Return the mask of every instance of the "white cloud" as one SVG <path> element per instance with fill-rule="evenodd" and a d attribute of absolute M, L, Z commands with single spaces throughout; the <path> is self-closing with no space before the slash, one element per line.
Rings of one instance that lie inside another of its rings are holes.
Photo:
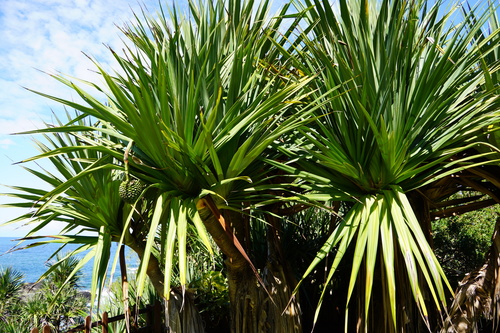
<path fill-rule="evenodd" d="M 132 9 L 139 14 L 142 1 L 132 0 L 2 0 L 0 8 L 0 82 L 0 153 L 5 156 L 0 160 L 0 184 L 14 184 L 22 186 L 37 186 L 34 179 L 18 165 L 12 165 L 12 161 L 18 161 L 37 154 L 28 136 L 8 136 L 9 133 L 25 131 L 44 127 L 43 121 L 51 122 L 52 113 L 62 115 L 65 109 L 59 104 L 28 91 L 23 87 L 71 100 L 79 100 L 76 94 L 46 73 L 63 73 L 76 78 L 97 82 L 100 78 L 93 71 L 95 66 L 82 52 L 94 57 L 107 68 L 113 63 L 112 56 L 105 44 L 120 50 L 122 44 L 120 31 L 115 25 L 122 26 L 133 19 Z M 11 216 L 20 215 L 15 209 L 2 209 L 0 224 Z M 157 0 L 146 0 L 146 5 L 154 11 L 157 6 Z M 0 228 L 0 235 L 14 233 L 13 228 Z"/>
<path fill-rule="evenodd" d="M 0 147 L 4 148 L 8 148 L 13 145 L 15 145 L 14 141 L 8 138 L 4 139 L 1 139 L 0 142 Z"/>
<path fill-rule="evenodd" d="M 131 6 L 136 12 L 140 8 L 134 0 L 126 1 L 109 1 L 101 0 L 93 1 L 75 0 L 27 1 L 3 0 L 2 5 L 0 23 L 0 39 L 3 43 L 0 47 L 0 78 L 3 89 L 6 85 L 12 85 L 11 90 L 17 90 L 17 94 L 30 98 L 29 94 L 23 91 L 19 86 L 24 86 L 37 90 L 43 89 L 51 93 L 57 92 L 60 85 L 36 69 L 50 73 L 59 72 L 87 80 L 96 78 L 91 70 L 93 65 L 82 51 L 106 63 L 112 58 L 104 44 L 116 47 L 122 44 L 119 31 L 115 24 L 121 25 L 132 18 Z M 10 95 L 0 94 L 0 117 L 6 113 L 13 113 Z M 16 113 L 22 113 L 30 110 L 16 108 Z"/>
<path fill-rule="evenodd" d="M 133 11 L 140 12 L 139 2 L 135 0 L 110 1 L 104 0 L 30 0 L 26 1 L 16 0 L 3 0 L 0 9 L 0 72 L 0 140 L 7 140 L 5 134 L 39 127 L 41 120 L 47 120 L 53 110 L 56 114 L 64 109 L 54 102 L 27 91 L 23 87 L 72 100 L 78 100 L 78 96 L 45 73 L 62 73 L 81 79 L 95 82 L 99 80 L 92 63 L 82 52 L 94 57 L 106 67 L 112 62 L 112 57 L 105 44 L 119 49 L 122 44 L 120 32 L 116 25 L 121 26 L 133 18 Z M 151 0 L 145 4 L 154 10 L 157 6 L 155 0 Z"/>
<path fill-rule="evenodd" d="M 18 133 L 40 128 L 44 128 L 45 127 L 42 121 L 35 116 L 31 117 L 27 117 L 23 115 L 11 118 L 0 118 L 0 134 L 5 135 L 9 135 L 14 133 Z M 1 142 L 6 140 L 4 138 Z"/>

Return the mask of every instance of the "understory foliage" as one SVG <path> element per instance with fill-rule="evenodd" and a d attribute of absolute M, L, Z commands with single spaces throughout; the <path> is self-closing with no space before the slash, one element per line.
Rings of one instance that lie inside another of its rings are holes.
<path fill-rule="evenodd" d="M 179 294 L 191 300 L 196 284 L 189 267 L 196 264 L 204 279 L 213 279 L 215 304 L 199 299 L 206 307 L 223 305 L 217 294 L 225 289 L 218 284 L 227 283 L 231 332 L 300 332 L 325 322 L 347 332 L 412 332 L 435 331 L 442 324 L 453 289 L 431 243 L 433 228 L 440 230 L 434 219 L 478 209 L 500 201 L 499 130 L 499 26 L 493 2 L 475 10 L 444 6 L 448 1 L 347 0 L 332 4 L 326 0 L 301 0 L 287 3 L 281 11 L 270 16 L 270 1 L 217 0 L 188 3 L 188 15 L 164 8 L 154 17 L 147 14 L 121 29 L 128 41 L 123 54 L 110 50 L 116 61 L 116 71 L 108 71 L 93 61 L 103 83 L 82 82 L 62 75 L 52 76 L 81 97 L 76 101 L 37 92 L 70 108 L 67 119 L 27 133 L 45 136 L 37 143 L 41 153 L 22 162 L 47 158 L 55 169 L 25 168 L 48 184 L 49 189 L 15 187 L 10 196 L 23 200 L 10 206 L 31 208 L 30 212 L 10 222 L 29 219 L 34 227 L 26 239 L 45 238 L 34 234 L 53 221 L 66 223 L 61 235 L 47 237 L 49 242 L 81 245 L 75 252 L 88 251 L 74 271 L 93 258 L 92 303 L 100 298 L 108 268 L 121 271 L 123 282 L 127 279 L 122 247 L 130 247 L 141 258 L 135 289 L 137 299 L 143 298 L 148 280 L 168 307 L 176 303 L 170 296 Z M 191 312 L 180 331 L 195 332 L 201 327 L 199 313 Z M 467 190 L 479 192 L 478 196 L 455 201 L 454 194 Z M 124 198 L 131 183 L 141 184 Z M 128 295 L 129 283 L 122 283 L 123 294 Z M 223 264 L 214 264 L 213 258 L 223 258 Z M 111 252 L 112 243 L 119 244 L 116 253 Z M 71 273 L 61 287 L 71 283 Z M 172 325 L 167 315 L 165 326 Z"/>
<path fill-rule="evenodd" d="M 458 216 L 440 219 L 433 222 L 433 240 L 436 254 L 449 280 L 451 285 L 455 288 L 464 275 L 480 267 L 484 264 L 487 252 L 491 244 L 491 240 L 495 225 L 495 222 L 500 215 L 500 206 L 494 206 L 471 212 Z"/>
<path fill-rule="evenodd" d="M 64 285 L 66 278 L 78 264 L 78 259 L 74 257 L 67 257 L 62 264 L 54 267 L 44 280 L 33 285 L 27 286 L 21 273 L 9 267 L 0 272 L 1 296 L 0 315 L 0 332 L 5 333 L 24 333 L 36 327 L 41 330 L 44 325 L 49 325 L 52 332 L 64 332 L 71 327 L 82 323 L 88 309 L 87 305 L 89 300 L 79 290 L 80 273 L 75 274 L 70 282 Z M 61 260 L 64 256 L 57 256 L 57 261 Z M 54 264 L 49 262 L 47 265 L 48 269 Z"/>

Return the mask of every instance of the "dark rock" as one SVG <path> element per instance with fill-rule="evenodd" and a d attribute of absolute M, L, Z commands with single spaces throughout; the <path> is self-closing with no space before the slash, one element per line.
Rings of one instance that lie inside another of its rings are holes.
<path fill-rule="evenodd" d="M 88 291 L 81 291 L 80 290 L 79 295 L 82 297 L 88 300 L 92 299 L 91 298 L 91 293 Z"/>

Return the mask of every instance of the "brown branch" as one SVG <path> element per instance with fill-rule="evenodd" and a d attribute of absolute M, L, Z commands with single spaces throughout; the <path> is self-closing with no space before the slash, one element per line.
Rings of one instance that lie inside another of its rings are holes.
<path fill-rule="evenodd" d="M 223 217 L 212 198 L 209 196 L 207 196 L 202 199 L 208 207 L 212 213 L 212 214 L 219 222 L 224 229 L 229 238 L 233 243 L 233 244 L 237 249 L 246 261 L 256 277 L 268 294 L 270 295 L 265 286 L 264 282 L 261 277 L 250 258 L 236 236 L 233 232 L 231 227 L 227 220 Z"/>
<path fill-rule="evenodd" d="M 472 201 L 476 201 L 482 198 L 484 196 L 482 195 L 475 195 L 475 196 L 460 198 L 441 202 L 437 203 L 433 203 L 432 206 L 433 207 L 437 209 L 445 207 L 461 205 L 466 204 Z"/>
<path fill-rule="evenodd" d="M 154 255 L 150 255 L 149 263 L 148 261 L 147 265 L 146 272 L 149 277 L 152 284 L 155 289 L 161 296 L 165 295 L 164 285 L 163 283 L 164 279 L 164 275 L 160 266 L 158 259 Z M 145 246 L 142 242 L 138 242 L 134 240 L 135 241 L 127 242 L 127 244 L 133 251 L 137 253 L 141 261 L 143 260 L 145 253 Z"/>
<path fill-rule="evenodd" d="M 258 272 L 243 248 L 237 237 L 232 232 L 230 225 L 226 220 L 217 207 L 212 197 L 206 196 L 198 201 L 196 206 L 204 225 L 207 231 L 222 252 L 228 257 L 225 261 L 226 266 L 228 269 L 228 279 L 230 303 L 237 304 L 237 289 L 232 286 L 240 286 L 242 281 L 244 281 L 248 273 L 251 269 L 256 278 L 262 285 L 265 291 L 269 294 Z"/>
<path fill-rule="evenodd" d="M 207 231 L 220 249 L 228 258 L 230 263 L 233 268 L 240 268 L 244 266 L 246 261 L 240 252 L 236 247 L 232 239 L 232 236 L 228 232 L 230 226 L 226 225 L 226 221 L 221 222 L 221 215 L 217 208 L 216 212 L 213 207 L 214 203 L 209 203 L 209 200 L 213 202 L 213 198 L 207 199 L 204 198 L 199 200 L 196 205 L 201 218 Z"/>
<path fill-rule="evenodd" d="M 126 324 L 127 332 L 130 332 L 130 320 L 129 297 L 129 285 L 128 281 L 126 264 L 125 253 L 125 247 L 122 243 L 119 254 L 120 270 L 121 274 L 122 290 L 123 300 L 122 300 L 125 312 Z"/>
<path fill-rule="evenodd" d="M 492 198 L 498 203 L 500 203 L 500 197 L 492 190 L 486 186 L 485 185 L 491 184 L 489 183 L 485 183 L 468 179 L 462 179 L 462 182 L 466 185 L 480 192 L 488 195 Z"/>
<path fill-rule="evenodd" d="M 500 176 L 495 176 L 495 174 L 493 174 L 484 169 L 485 168 L 474 167 L 467 170 L 474 174 L 482 178 L 487 180 L 493 184 L 496 188 L 500 188 Z M 496 170 L 496 175 L 500 175 L 500 170 Z"/>
<path fill-rule="evenodd" d="M 468 212 L 473 211 L 493 205 L 497 203 L 494 199 L 489 199 L 477 202 L 469 204 L 450 208 L 433 212 L 431 212 L 431 219 L 435 220 L 438 219 L 453 216 L 457 216 Z"/>

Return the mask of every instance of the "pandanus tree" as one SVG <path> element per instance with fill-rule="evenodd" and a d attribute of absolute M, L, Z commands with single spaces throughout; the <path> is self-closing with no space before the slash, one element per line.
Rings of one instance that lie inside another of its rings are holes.
<path fill-rule="evenodd" d="M 120 70 L 111 74 L 95 64 L 105 85 L 89 84 L 103 95 L 96 98 L 78 84 L 62 76 L 55 77 L 77 92 L 84 102 L 79 103 L 51 96 L 46 96 L 79 111 L 76 120 L 32 133 L 55 133 L 56 139 L 65 138 L 33 159 L 48 157 L 64 177 L 29 170 L 53 186 L 51 191 L 17 188 L 30 194 L 17 196 L 35 203 L 34 220 L 40 222 L 33 233 L 55 219 L 67 223 L 67 227 L 55 241 L 65 243 L 82 243 L 82 250 L 93 248 L 82 263 L 93 256 L 95 260 L 92 293 L 102 287 L 109 261 L 111 242 L 127 245 L 139 254 L 141 261 L 137 277 L 138 293 L 140 297 L 147 276 L 168 303 L 171 281 L 175 271 L 183 294 L 186 286 L 188 229 L 205 244 L 207 252 L 212 252 L 212 240 L 225 255 L 234 332 L 254 332 L 267 316 L 273 324 L 269 330 L 287 332 L 300 330 L 299 310 L 293 302 L 287 307 L 294 286 L 276 259 L 273 273 L 282 272 L 276 279 L 260 277 L 249 256 L 246 236 L 250 203 L 267 197 L 254 195 L 270 172 L 260 163 L 263 156 L 277 154 L 267 148 L 285 133 L 305 120 L 302 113 L 288 110 L 299 109 L 302 89 L 308 80 L 281 75 L 274 41 L 280 32 L 281 19 L 268 19 L 269 2 L 216 1 L 203 3 L 189 3 L 189 15 L 183 19 L 174 9 L 168 17 L 162 12 L 158 18 L 146 18 L 122 30 L 130 42 L 123 57 L 112 50 Z M 119 198 L 119 192 L 141 192 L 138 198 Z M 70 235 L 83 230 L 96 232 L 94 237 Z M 98 125 L 77 123 L 82 118 L 90 119 Z M 124 181 L 121 189 L 115 175 L 118 171 Z M 141 189 L 132 189 L 131 181 L 142 183 Z M 267 307 L 255 306 L 268 297 Z M 92 182 L 91 186 L 81 187 L 85 182 Z M 174 254 L 178 267 L 173 268 Z M 94 155 L 85 158 L 87 151 Z"/>
<path fill-rule="evenodd" d="M 341 1 L 335 10 L 328 1 L 303 1 L 301 14 L 305 19 L 305 31 L 295 41 L 290 57 L 297 59 L 294 64 L 302 75 L 316 77 L 310 84 L 313 91 L 312 99 L 319 105 L 314 125 L 301 128 L 302 147 L 288 152 L 293 163 L 270 162 L 310 182 L 317 193 L 329 194 L 332 200 L 352 201 L 351 209 L 336 226 L 308 270 L 305 277 L 326 257 L 333 252 L 325 284 L 331 280 L 341 262 L 348 260 L 352 266 L 347 275 L 345 330 L 368 332 L 420 332 L 434 329 L 438 319 L 436 311 L 445 313 L 447 294 L 451 289 L 432 249 L 429 219 L 429 208 L 462 188 L 449 180 L 480 166 L 497 163 L 492 152 L 474 148 L 489 145 L 483 137 L 489 126 L 498 120 L 498 87 L 486 84 L 489 75 L 498 69 L 498 62 L 485 69 L 480 66 L 488 55 L 499 50 L 493 41 L 498 37 L 498 30 L 481 40 L 475 37 L 486 22 L 487 14 L 473 20 L 470 15 L 461 23 L 451 25 L 452 13 L 441 14 L 442 1 L 431 4 L 425 1 Z M 434 197 L 428 194 L 441 192 Z"/>
<path fill-rule="evenodd" d="M 499 273 L 498 260 L 500 253 L 499 233 L 500 229 L 500 221 L 498 218 L 492 237 L 492 243 L 483 265 L 465 276 L 457 288 L 453 302 L 450 306 L 448 318 L 440 332 L 477 332 L 481 321 L 486 319 L 491 322 L 487 327 L 493 331 L 498 330 L 498 307 L 496 303 L 498 297 Z M 470 172 L 474 176 L 483 180 L 479 182 L 479 192 L 488 192 L 490 197 L 489 201 L 500 202 L 500 185 L 498 168 L 484 165 Z M 484 52 L 484 57 L 480 63 L 485 75 L 484 89 L 495 90 L 497 97 L 500 93 L 500 73 L 493 69 L 500 64 L 500 50 L 497 46 L 490 52 Z M 500 27 L 498 14 L 492 5 L 486 10 L 490 11 L 487 28 L 476 32 L 474 37 L 478 42 L 487 41 L 483 48 L 500 43 L 500 36 L 497 31 Z M 486 136 L 486 141 L 495 147 L 500 147 L 500 133 L 498 129 L 499 123 L 489 125 L 491 130 Z M 466 24 L 473 25 L 478 19 L 474 13 L 469 14 L 472 8 L 468 7 L 463 9 L 467 17 Z M 481 152 L 492 150 L 482 146 Z M 489 159 L 500 157 L 497 153 L 492 155 Z"/>
<path fill-rule="evenodd" d="M 61 175 L 29 170 L 52 186 L 50 190 L 18 188 L 14 196 L 29 201 L 16 206 L 34 206 L 35 232 L 51 221 L 63 221 L 68 227 L 53 241 L 82 244 L 81 250 L 92 249 L 86 260 L 95 255 L 93 290 L 102 288 L 112 241 L 131 247 L 141 258 L 137 282 L 139 297 L 147 276 L 168 304 L 172 279 L 175 274 L 183 295 L 187 281 L 188 237 L 197 237 L 210 252 L 221 251 L 225 256 L 233 332 L 301 332 L 300 305 L 293 292 L 299 289 L 283 255 L 280 213 L 302 210 L 305 203 L 335 212 L 335 207 L 345 207 L 333 221 L 325 243 L 304 273 L 304 280 L 326 256 L 331 258 L 316 314 L 316 319 L 324 296 L 341 263 L 348 262 L 344 330 L 349 331 L 415 332 L 434 329 L 445 306 L 449 286 L 431 247 L 430 209 L 465 186 L 493 195 L 481 182 L 455 181 L 457 177 L 485 165 L 498 163 L 487 139 L 498 120 L 498 89 L 484 73 L 494 73 L 499 65 L 482 66 L 486 57 L 496 51 L 493 41 L 499 30 L 481 39 L 477 37 L 486 15 L 451 26 L 451 13 L 441 14 L 442 2 L 412 1 L 341 1 L 335 8 L 326 0 L 296 2 L 297 14 L 290 14 L 288 4 L 277 18 L 268 19 L 269 2 L 237 1 L 189 2 L 189 15 L 183 19 L 175 9 L 154 19 L 146 16 L 122 31 L 129 41 L 123 56 L 113 51 L 119 70 L 111 74 L 95 63 L 104 84 L 77 83 L 63 76 L 54 76 L 81 96 L 83 103 L 45 95 L 79 112 L 72 121 L 32 132 L 46 134 L 53 144 L 33 159 L 48 157 Z M 256 267 L 252 254 L 252 241 L 265 239 L 267 250 L 263 266 Z M 119 197 L 121 181 L 126 192 L 132 181 L 141 183 L 137 198 Z M 101 95 L 96 97 L 83 87 L 87 84 Z M 79 234 L 82 229 L 96 233 L 92 237 Z"/>

